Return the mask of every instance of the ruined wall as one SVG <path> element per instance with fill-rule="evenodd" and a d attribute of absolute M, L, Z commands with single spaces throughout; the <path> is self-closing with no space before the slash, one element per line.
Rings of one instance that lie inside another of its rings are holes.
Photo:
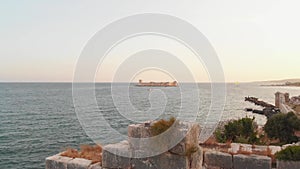
<path fill-rule="evenodd" d="M 287 113 L 292 112 L 296 113 L 295 112 L 289 105 L 288 107 L 289 100 L 290 102 L 289 95 L 288 93 L 282 93 L 278 92 L 276 93 L 275 94 L 275 106 L 279 108 L 282 113 Z"/>
<path fill-rule="evenodd" d="M 274 154 L 292 144 L 281 146 L 262 146 L 236 143 L 232 143 L 222 150 L 222 152 L 214 147 L 208 148 L 203 146 L 199 146 L 198 137 L 200 133 L 200 128 L 199 124 L 193 123 L 181 123 L 176 131 L 177 135 L 183 134 L 184 138 L 174 147 L 168 149 L 169 143 L 160 144 L 161 147 L 167 148 L 167 151 L 155 156 L 136 158 L 138 153 L 147 153 L 147 152 L 143 152 L 148 145 L 143 142 L 135 142 L 133 138 L 146 138 L 151 136 L 151 132 L 149 130 L 149 124 L 136 124 L 128 126 L 128 133 L 129 139 L 119 143 L 106 145 L 103 149 L 102 158 L 102 163 L 92 164 L 92 161 L 80 158 L 74 158 L 64 157 L 59 154 L 46 158 L 46 169 L 272 169 L 272 167 L 276 169 L 300 169 L 300 162 L 275 161 Z M 148 150 L 148 154 L 152 150 Z"/>

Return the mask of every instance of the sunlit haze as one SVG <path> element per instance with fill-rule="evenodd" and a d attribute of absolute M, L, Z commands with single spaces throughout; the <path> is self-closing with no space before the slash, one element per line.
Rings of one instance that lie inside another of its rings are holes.
<path fill-rule="evenodd" d="M 299 8 L 300 2 L 295 0 L 270 0 L 260 1 L 256 0 L 248 1 L 231 0 L 225 1 L 208 0 L 178 1 L 173 0 L 161 1 L 112 1 L 52 1 L 48 0 L 42 1 L 18 1 L 0 1 L 0 58 L 0 82 L 72 82 L 77 59 L 80 55 L 82 50 L 90 38 L 97 32 L 110 23 L 127 16 L 142 13 L 159 13 L 171 15 L 182 19 L 192 24 L 205 35 L 216 51 L 222 65 L 226 82 L 243 82 L 267 80 L 299 78 L 300 72 L 299 66 L 300 60 L 300 52 L 299 43 L 300 35 Z M 95 76 L 96 82 L 109 82 L 113 81 L 114 74 L 119 64 L 123 62 L 125 58 L 141 49 L 145 48 L 166 50 L 174 55 L 184 63 L 193 74 L 197 82 L 209 82 L 210 80 L 204 65 L 187 49 L 181 44 L 171 39 L 154 36 L 142 36 L 127 40 L 110 52 L 99 66 Z M 136 77 L 131 78 L 133 82 L 141 79 L 148 81 L 168 81 L 175 79 L 162 71 L 151 71 L 137 72 Z"/>

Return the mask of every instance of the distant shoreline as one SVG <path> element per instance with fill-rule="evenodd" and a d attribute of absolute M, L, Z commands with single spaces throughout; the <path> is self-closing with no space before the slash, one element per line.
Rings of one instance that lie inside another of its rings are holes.
<path fill-rule="evenodd" d="M 292 82 L 287 82 L 284 84 L 276 84 L 262 85 L 260 86 L 274 86 L 289 87 L 300 87 L 300 82 L 290 83 Z"/>

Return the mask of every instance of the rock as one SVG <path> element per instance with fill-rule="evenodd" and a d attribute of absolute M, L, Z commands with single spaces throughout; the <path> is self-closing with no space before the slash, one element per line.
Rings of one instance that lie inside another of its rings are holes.
<path fill-rule="evenodd" d="M 204 163 L 207 168 L 231 169 L 233 168 L 232 157 L 232 155 L 227 153 L 225 153 L 214 151 L 207 151 L 209 152 L 205 152 L 204 157 Z"/>
<path fill-rule="evenodd" d="M 238 154 L 233 156 L 233 163 L 234 169 L 271 169 L 271 159 L 270 157 L 254 155 L 246 156 L 247 155 Z"/>
<path fill-rule="evenodd" d="M 268 151 L 268 146 L 261 146 L 255 145 L 252 150 L 252 151 L 259 152 L 264 152 Z"/>
<path fill-rule="evenodd" d="M 282 150 L 283 149 L 279 146 L 269 146 L 270 151 L 271 149 L 271 154 L 273 155 L 278 152 Z"/>
<path fill-rule="evenodd" d="M 144 125 L 147 123 L 143 123 L 141 124 L 132 124 L 128 126 L 128 137 L 131 138 L 129 137 L 136 138 L 147 138 L 152 136 L 150 130 L 150 125 Z"/>
<path fill-rule="evenodd" d="M 101 164 L 101 162 L 100 162 L 98 163 L 97 163 L 90 165 L 88 169 L 102 169 Z"/>
<path fill-rule="evenodd" d="M 232 143 L 230 144 L 231 148 L 228 149 L 228 152 L 231 153 L 236 154 L 240 149 L 240 144 L 238 143 Z"/>
<path fill-rule="evenodd" d="M 203 159 L 203 150 L 199 145 L 198 149 L 199 150 L 191 155 L 190 164 L 191 164 L 190 169 L 202 169 Z"/>
<path fill-rule="evenodd" d="M 186 155 L 188 151 L 189 151 L 192 149 L 198 148 L 199 143 L 198 138 L 200 134 L 200 125 L 196 123 L 193 123 L 181 122 L 179 125 L 178 129 L 174 132 L 176 132 L 174 137 L 175 137 L 174 141 L 181 141 L 178 143 L 174 142 L 169 145 L 169 151 L 175 154 L 182 155 Z M 172 148 L 171 146 L 173 145 L 177 145 Z"/>
<path fill-rule="evenodd" d="M 187 156 L 183 156 L 174 154 L 167 152 L 160 155 L 152 157 L 142 158 L 136 158 L 131 160 L 131 166 L 136 169 L 190 169 L 189 167 L 190 161 L 189 163 L 189 159 Z M 195 169 L 202 169 L 200 168 L 192 168 Z"/>
<path fill-rule="evenodd" d="M 129 136 L 128 140 L 130 147 L 133 151 L 147 152 L 147 153 L 156 155 L 164 152 L 169 151 L 175 154 L 181 155 L 185 155 L 187 151 L 194 148 L 198 146 L 198 139 L 200 132 L 200 125 L 196 123 L 180 122 L 178 123 L 174 123 L 174 125 L 171 129 L 164 133 L 160 135 L 156 136 L 152 136 L 150 131 L 150 127 L 147 127 L 143 124 L 136 124 L 128 126 L 128 136 Z M 146 157 L 145 156 L 134 156 L 140 158 Z"/>
<path fill-rule="evenodd" d="M 56 155 L 46 158 L 46 167 L 44 168 L 49 169 L 67 169 L 67 163 L 72 160 L 72 158 L 60 156 L 61 155 Z"/>
<path fill-rule="evenodd" d="M 175 146 L 168 151 L 174 154 L 181 155 L 185 155 L 186 151 L 185 144 L 182 142 L 181 142 Z"/>
<path fill-rule="evenodd" d="M 296 144 L 284 144 L 286 145 L 282 145 L 282 149 L 285 149 L 290 146 L 294 146 Z"/>
<path fill-rule="evenodd" d="M 88 169 L 89 165 L 90 166 L 92 162 L 93 161 L 81 158 L 77 158 L 73 159 L 69 161 L 68 160 L 67 169 Z"/>
<path fill-rule="evenodd" d="M 249 144 L 240 144 L 240 150 L 244 152 L 251 153 L 252 153 L 252 148 L 253 146 Z"/>
<path fill-rule="evenodd" d="M 102 158 L 102 167 L 105 168 L 127 168 L 131 166 L 130 163 L 130 159 L 132 156 L 132 155 L 129 150 L 129 146 L 127 142 L 119 142 L 121 143 L 114 144 L 110 144 L 103 147 Z"/>
<path fill-rule="evenodd" d="M 300 161 L 285 161 L 277 160 L 277 169 L 299 169 L 300 167 Z"/>
<path fill-rule="evenodd" d="M 188 169 L 189 167 L 189 160 L 187 156 L 183 156 L 172 154 L 167 152 L 167 153 L 162 154 L 153 158 L 153 161 L 157 168 L 162 169 Z"/>

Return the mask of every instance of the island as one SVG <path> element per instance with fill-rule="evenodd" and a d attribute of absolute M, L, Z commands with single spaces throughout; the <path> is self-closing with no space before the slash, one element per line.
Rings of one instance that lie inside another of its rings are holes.
<path fill-rule="evenodd" d="M 138 84 L 135 86 L 144 87 L 177 87 L 178 85 L 177 81 L 169 82 L 144 82 L 140 79 Z"/>

